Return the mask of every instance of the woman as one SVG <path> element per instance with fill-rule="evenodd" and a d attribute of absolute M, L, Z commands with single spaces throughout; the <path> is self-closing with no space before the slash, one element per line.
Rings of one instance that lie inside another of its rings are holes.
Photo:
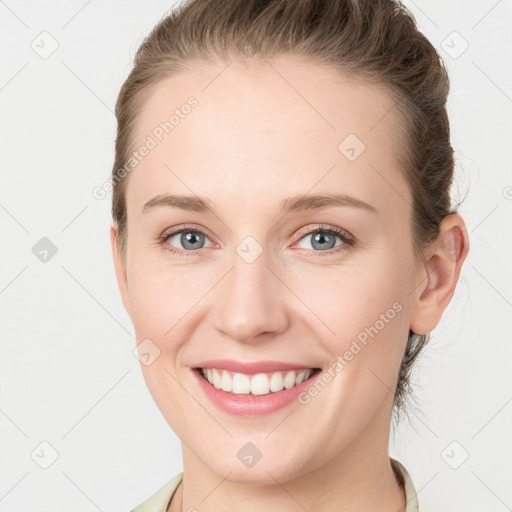
<path fill-rule="evenodd" d="M 390 0 L 267 0 L 198 0 L 182 4 L 157 25 L 138 50 L 134 68 L 122 88 L 116 106 L 118 129 L 114 170 L 112 245 L 116 272 L 123 303 L 133 323 L 144 377 L 156 404 L 181 441 L 184 470 L 134 511 L 314 510 L 318 512 L 349 510 L 418 511 L 418 500 L 411 477 L 403 465 L 388 455 L 391 416 L 404 412 L 411 366 L 452 298 L 469 245 L 465 223 L 449 202 L 454 163 L 446 107 L 449 82 L 442 60 L 403 6 Z"/>

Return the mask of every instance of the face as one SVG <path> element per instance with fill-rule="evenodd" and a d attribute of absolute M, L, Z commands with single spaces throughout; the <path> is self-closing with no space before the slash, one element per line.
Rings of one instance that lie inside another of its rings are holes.
<path fill-rule="evenodd" d="M 145 144 L 149 135 L 156 143 L 129 176 L 127 189 L 128 235 L 126 268 L 116 263 L 123 300 L 146 356 L 141 368 L 150 391 L 166 420 L 181 440 L 190 460 L 233 481 L 261 482 L 286 481 L 328 463 L 334 456 L 387 441 L 392 401 L 401 360 L 407 340 L 418 277 L 412 248 L 410 192 L 399 165 L 400 138 L 390 95 L 378 86 L 352 81 L 333 70 L 283 59 L 251 66 L 234 63 L 201 68 L 162 82 L 153 90 L 137 122 L 135 149 Z M 167 133 L 157 129 L 177 109 L 175 124 Z M 292 368 L 316 370 L 301 384 L 299 371 L 290 374 Z M 208 367 L 215 384 L 207 383 L 200 368 Z M 191 108 L 183 107 L 192 95 L 198 102 Z M 253 467 L 247 460 L 262 457 Z M 170 198 L 165 196 L 187 196 L 189 200 Z"/>

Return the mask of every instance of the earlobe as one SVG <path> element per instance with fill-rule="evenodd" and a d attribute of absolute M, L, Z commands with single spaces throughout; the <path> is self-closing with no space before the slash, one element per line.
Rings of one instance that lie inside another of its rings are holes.
<path fill-rule="evenodd" d="M 126 268 L 120 253 L 117 234 L 117 227 L 115 223 L 112 223 L 110 230 L 110 235 L 113 258 L 115 273 L 124 307 L 130 316 L 129 298 Z"/>
<path fill-rule="evenodd" d="M 439 236 L 426 253 L 426 261 L 418 277 L 419 284 L 416 290 L 416 297 L 410 323 L 410 329 L 417 334 L 425 334 L 431 331 L 438 325 L 443 313 L 453 296 L 459 277 L 461 269 L 469 250 L 469 240 L 464 221 L 459 214 L 454 213 L 445 217 L 441 223 Z"/>

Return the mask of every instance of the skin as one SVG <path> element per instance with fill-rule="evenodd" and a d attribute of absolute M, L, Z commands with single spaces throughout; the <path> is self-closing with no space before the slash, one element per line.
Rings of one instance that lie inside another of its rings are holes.
<path fill-rule="evenodd" d="M 114 223 L 110 229 L 115 269 L 123 303 L 134 325 L 138 344 L 147 337 L 160 349 L 160 357 L 141 369 L 153 398 L 182 443 L 184 478 L 168 510 L 233 511 L 397 511 L 406 505 L 404 491 L 397 484 L 387 452 L 394 391 L 409 329 L 421 335 L 435 328 L 452 297 L 469 245 L 464 219 L 454 213 L 442 221 L 440 241 L 427 249 L 424 263 L 413 254 L 411 227 L 411 194 L 397 160 L 402 137 L 397 127 L 392 97 L 383 88 L 350 80 L 336 71 L 286 58 L 257 63 L 224 63 L 196 66 L 189 72 L 162 82 L 153 90 L 137 121 L 137 148 L 151 131 L 192 95 L 200 102 L 130 174 L 127 188 L 128 240 L 126 261 L 121 260 Z M 203 359 L 224 358 L 247 361 L 278 360 L 326 369 L 348 349 L 357 335 L 373 324 L 398 300 L 402 308 L 307 406 L 295 402 L 273 413 L 254 417 L 235 416 L 218 409 L 200 390 L 190 368 Z M 279 202 L 293 195 L 341 192 L 371 204 L 378 212 L 344 205 L 281 215 Z M 194 195 L 213 201 L 215 214 L 161 207 L 142 212 L 145 202 L 163 193 Z M 195 242 L 198 252 L 183 258 L 166 250 L 169 245 L 186 254 L 179 235 L 159 246 L 158 237 L 185 224 L 207 231 L 207 238 Z M 353 235 L 354 245 L 341 245 L 344 241 L 335 235 L 336 245 L 312 246 L 319 224 L 341 228 Z M 352 163 L 337 148 L 350 132 L 362 139 L 367 149 Z M 262 254 L 250 264 L 237 254 L 236 248 L 249 234 L 261 245 Z M 249 469 L 235 455 L 249 441 L 262 452 L 262 458 Z"/>

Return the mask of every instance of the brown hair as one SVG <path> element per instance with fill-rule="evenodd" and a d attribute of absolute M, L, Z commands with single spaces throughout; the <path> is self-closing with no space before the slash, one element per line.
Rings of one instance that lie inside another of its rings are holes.
<path fill-rule="evenodd" d="M 393 97 L 402 129 L 403 146 L 400 152 L 401 164 L 412 194 L 412 235 L 415 254 L 422 260 L 423 249 L 438 238 L 441 219 L 457 210 L 450 207 L 450 192 L 454 166 L 446 104 L 449 88 L 449 78 L 443 62 L 435 48 L 417 28 L 413 15 L 399 1 L 387 0 L 192 0 L 179 5 L 159 22 L 141 44 L 135 56 L 134 67 L 120 90 L 116 105 L 118 125 L 115 160 L 112 173 L 113 187 L 112 216 L 118 227 L 118 241 L 122 258 L 126 263 L 127 215 L 125 194 L 128 178 L 121 170 L 129 159 L 136 133 L 137 117 L 150 93 L 161 80 L 175 75 L 201 62 L 211 63 L 239 59 L 263 59 L 286 55 L 334 68 L 347 75 L 384 86 Z M 402 410 L 410 390 L 410 375 L 412 366 L 431 334 L 417 335 L 411 331 L 401 366 L 394 399 L 395 413 Z"/>

